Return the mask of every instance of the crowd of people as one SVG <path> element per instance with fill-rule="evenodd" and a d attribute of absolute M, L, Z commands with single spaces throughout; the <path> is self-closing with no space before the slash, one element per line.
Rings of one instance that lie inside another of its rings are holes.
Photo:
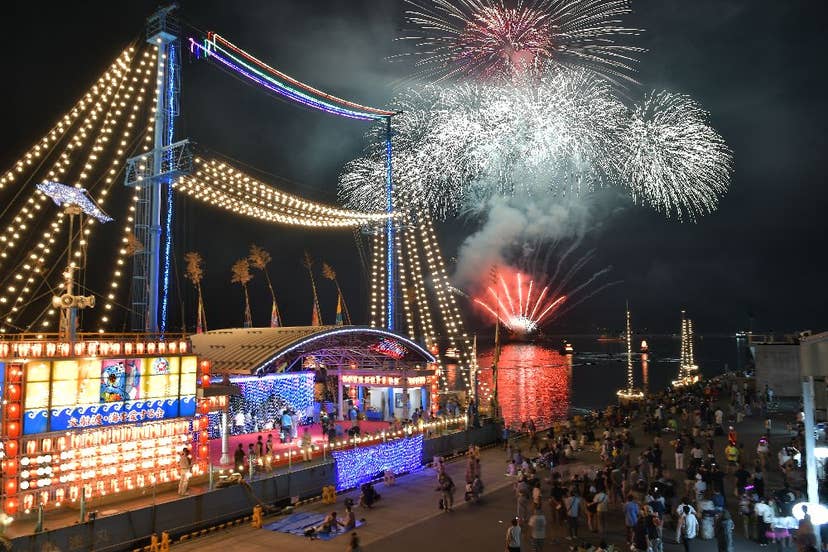
<path fill-rule="evenodd" d="M 516 550 L 522 530 L 535 550 L 542 550 L 550 530 L 559 525 L 573 549 L 606 550 L 607 514 L 612 512 L 623 517 L 627 544 L 635 552 L 662 552 L 666 532 L 688 552 L 696 539 L 716 539 L 719 551 L 733 551 L 735 531 L 761 545 L 775 544 L 782 550 L 796 545 L 800 551 L 810 550 L 816 542 L 814 528 L 807 514 L 800 522 L 792 516 L 792 506 L 802 497 L 800 455 L 802 436 L 801 413 L 786 426 L 789 441 L 778 448 L 777 463 L 772 463 L 770 434 L 763 435 L 748 451 L 736 428 L 746 420 L 761 416 L 762 428 L 770 428 L 768 405 L 773 401 L 772 392 L 756 393 L 745 381 L 732 377 L 719 377 L 707 383 L 665 390 L 642 401 L 611 408 L 578 421 L 573 420 L 541 433 L 530 419 L 522 426 L 522 449 L 512 435 L 505 433 L 506 475 L 515 478 L 516 517 L 507 529 L 506 548 Z M 596 452 L 600 462 L 576 469 L 569 464 L 585 450 Z M 771 469 L 781 474 L 782 484 L 773 490 L 766 481 Z M 638 423 L 645 433 L 638 447 L 630 427 Z M 585 545 L 584 531 L 591 533 L 598 546 Z"/>

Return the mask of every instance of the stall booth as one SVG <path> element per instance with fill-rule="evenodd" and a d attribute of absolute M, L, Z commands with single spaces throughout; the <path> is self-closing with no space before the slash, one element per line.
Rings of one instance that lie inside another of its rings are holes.
<path fill-rule="evenodd" d="M 237 386 L 239 394 L 230 398 L 225 419 L 219 411 L 210 415 L 210 436 L 218 439 L 224 430 L 232 436 L 275 430 L 279 415 L 286 410 L 295 413 L 302 424 L 317 424 L 322 409 L 338 420 L 347 420 L 352 409 L 363 419 L 377 422 L 408 418 L 416 408 L 429 409 L 432 385 L 436 388 L 435 357 L 419 344 L 402 335 L 378 328 L 343 326 L 227 329 L 210 331 L 191 337 L 195 353 L 210 360 L 215 378 Z"/>
<path fill-rule="evenodd" d="M 4 405 L 0 414 L 0 442 L 2 461 L 3 510 L 10 515 L 109 497 L 178 480 L 178 456 L 185 446 L 192 452 L 194 476 L 203 473 L 206 463 L 206 424 L 197 418 L 201 403 L 199 386 L 209 380 L 209 365 L 191 354 L 189 343 L 183 339 L 159 341 L 127 336 L 110 340 L 101 335 L 99 340 L 69 343 L 54 341 L 0 341 L 0 378 Z"/>

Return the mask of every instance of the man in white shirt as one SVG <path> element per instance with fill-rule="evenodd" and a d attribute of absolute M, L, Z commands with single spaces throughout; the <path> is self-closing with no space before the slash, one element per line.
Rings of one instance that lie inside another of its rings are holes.
<path fill-rule="evenodd" d="M 685 552 L 690 552 L 690 541 L 697 536 L 699 524 L 696 516 L 690 513 L 690 507 L 685 505 L 684 511 L 679 520 L 677 530 L 677 543 L 680 542 L 683 544 Z"/>
<path fill-rule="evenodd" d="M 720 426 L 722 425 L 723 421 L 723 414 L 724 414 L 720 407 L 715 412 L 715 423 Z"/>

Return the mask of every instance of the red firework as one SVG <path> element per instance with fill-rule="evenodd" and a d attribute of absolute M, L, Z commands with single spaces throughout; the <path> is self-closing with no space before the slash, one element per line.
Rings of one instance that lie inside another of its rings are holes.
<path fill-rule="evenodd" d="M 587 68 L 615 82 L 631 81 L 637 54 L 643 49 L 617 42 L 626 37 L 639 34 L 640 30 L 619 25 L 621 18 L 630 13 L 629 0 L 405 0 L 412 8 L 405 13 L 411 34 L 401 38 L 415 41 L 417 49 L 409 54 L 420 58 L 417 64 L 423 76 L 435 76 L 439 79 L 456 76 L 510 77 L 529 69 L 542 68 L 548 63 Z"/>
<path fill-rule="evenodd" d="M 564 295 L 549 297 L 549 284 L 540 289 L 534 280 L 517 272 L 511 285 L 507 283 L 507 278 L 502 271 L 498 271 L 495 278 L 495 283 L 488 287 L 482 298 L 475 298 L 475 302 L 507 327 L 510 331 L 521 334 L 531 334 L 538 330 L 541 325 L 553 318 L 556 313 L 568 298 Z"/>
<path fill-rule="evenodd" d="M 521 4 L 513 8 L 508 8 L 503 5 L 494 6 L 478 5 L 469 18 L 462 32 L 457 38 L 455 61 L 465 65 L 467 72 L 480 74 L 484 76 L 502 75 L 525 70 L 535 66 L 538 60 L 547 57 L 552 48 L 552 30 L 549 20 L 549 14 Z"/>

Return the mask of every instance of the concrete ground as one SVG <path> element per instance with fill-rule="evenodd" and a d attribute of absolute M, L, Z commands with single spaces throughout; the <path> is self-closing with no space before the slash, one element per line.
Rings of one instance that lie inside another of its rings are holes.
<path fill-rule="evenodd" d="M 391 550 L 416 551 L 504 550 L 506 526 L 515 514 L 516 504 L 512 479 L 504 476 L 505 456 L 501 449 L 482 450 L 483 481 L 487 486 L 482 501 L 477 504 L 462 504 L 452 512 L 445 513 L 438 510 L 439 493 L 435 491 L 437 474 L 430 468 L 398 479 L 395 486 L 388 488 L 381 484 L 376 487 L 383 497 L 374 509 L 366 511 L 357 508 L 357 518 L 366 518 L 367 524 L 357 530 L 364 550 L 368 552 Z M 190 542 L 175 545 L 175 550 L 205 552 L 235 550 L 278 550 L 286 552 L 312 550 L 346 550 L 349 540 L 346 534 L 327 541 L 312 541 L 292 535 L 243 527 L 216 533 Z M 763 429 L 757 416 L 738 425 L 739 440 L 745 443 L 748 463 L 752 463 L 755 444 Z M 619 506 L 609 512 L 606 540 L 623 551 L 630 549 L 624 544 L 623 517 Z M 566 550 L 572 542 L 564 540 L 565 529 L 551 524 L 545 550 Z M 774 452 L 789 438 L 784 425 L 791 416 L 777 415 L 771 440 Z M 342 513 L 344 496 L 358 497 L 356 493 L 339 496 L 335 507 L 315 503 L 304 506 L 300 510 L 324 513 L 334 509 Z M 599 462 L 597 454 L 587 451 L 581 454 L 579 462 L 555 469 L 576 470 Z M 759 545 L 742 538 L 739 517 L 733 516 L 737 522 L 736 551 L 759 550 Z M 465 460 L 447 464 L 447 471 L 460 487 L 464 479 Z M 771 468 L 766 475 L 768 493 L 781 486 L 781 473 Z M 690 547 L 694 551 L 716 550 L 716 540 L 704 541 L 695 538 Z M 684 549 L 676 543 L 673 531 L 665 528 L 664 549 L 668 551 Z M 634 456 L 651 441 L 638 428 L 633 427 L 638 445 L 633 451 Z M 583 520 L 579 537 L 592 544 L 598 544 L 597 535 L 588 532 Z M 727 478 L 728 508 L 734 513 L 736 505 L 732 492 L 732 478 Z M 716 437 L 716 450 L 721 455 L 725 445 L 725 437 Z M 524 539 L 523 550 L 531 550 L 528 540 Z M 458 489 L 457 497 L 462 503 L 462 493 Z M 667 449 L 665 458 L 673 458 Z M 547 520 L 552 519 L 546 510 Z"/>

